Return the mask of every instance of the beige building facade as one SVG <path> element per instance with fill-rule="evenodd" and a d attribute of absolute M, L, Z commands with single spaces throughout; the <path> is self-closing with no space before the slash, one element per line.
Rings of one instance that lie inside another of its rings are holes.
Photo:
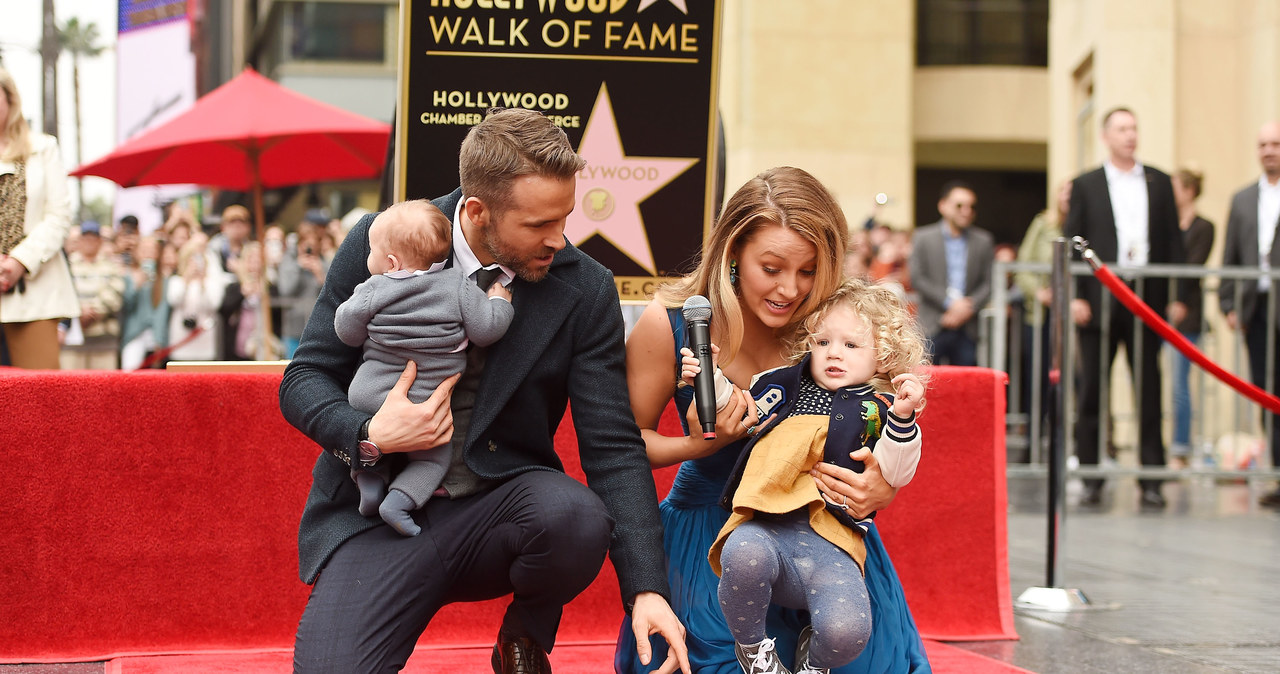
<path fill-rule="evenodd" d="M 808 169 L 833 189 L 854 225 L 872 214 L 876 192 L 890 196 L 877 217 L 898 228 L 935 221 L 931 192 L 918 194 L 925 171 L 1043 172 L 1038 204 L 1048 204 L 1056 186 L 1099 164 L 1105 155 L 1098 128 L 1104 112 L 1120 105 L 1134 110 L 1140 122 L 1139 159 L 1168 172 L 1187 165 L 1201 170 L 1206 178 L 1198 210 L 1219 228 L 1211 265 L 1218 262 L 1230 195 L 1259 175 L 1255 147 L 1256 131 L 1263 122 L 1280 117 L 1280 3 L 1273 0 L 1047 0 L 1047 58 L 1043 64 L 918 64 L 925 29 L 921 14 L 964 4 L 979 13 L 1036 2 L 942 3 L 929 0 L 739 0 L 724 3 L 720 101 L 726 137 L 727 193 L 767 166 L 789 164 Z M 1202 402 L 1203 436 L 1212 439 L 1256 422 L 1255 408 L 1236 405 L 1237 396 L 1218 384 L 1192 388 Z M 1238 340 L 1228 332 L 1211 300 L 1206 313 L 1215 329 L 1203 347 L 1230 369 L 1244 372 Z M 978 224 L 1009 240 L 1028 223 L 986 223 L 981 192 Z M 1000 19 L 974 19 L 979 41 L 999 40 Z M 1127 385 L 1116 385 L 1111 404 L 1121 418 L 1131 406 Z M 933 22 L 946 28 L 951 16 Z M 1119 426 L 1120 441 L 1131 430 Z"/>

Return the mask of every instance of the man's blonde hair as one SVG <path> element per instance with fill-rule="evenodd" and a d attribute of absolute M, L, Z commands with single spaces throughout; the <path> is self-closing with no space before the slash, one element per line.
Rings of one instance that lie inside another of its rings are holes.
<path fill-rule="evenodd" d="M 859 278 L 849 278 L 817 310 L 806 318 L 803 325 L 802 336 L 793 349 L 793 360 L 798 361 L 812 349 L 811 336 L 816 333 L 832 310 L 839 306 L 847 306 L 867 323 L 874 345 L 878 371 L 870 382 L 877 391 L 893 392 L 892 379 L 902 373 L 915 372 L 927 386 L 927 375 L 920 368 L 929 364 L 924 335 L 901 298 L 889 287 L 869 283 Z"/>
<path fill-rule="evenodd" d="M 585 161 L 574 150 L 565 133 L 540 112 L 517 108 L 492 108 L 484 120 L 470 129 L 461 146 L 459 162 L 460 185 L 464 196 L 477 198 L 488 208 L 499 214 L 505 211 L 509 205 L 512 183 L 517 178 L 528 175 L 536 175 L 562 179 L 570 179 L 585 166 Z"/>
<path fill-rule="evenodd" d="M 386 228 L 389 252 L 396 254 L 405 269 L 426 269 L 433 263 L 446 259 L 451 248 L 452 221 L 430 201 L 419 199 L 393 204 L 376 217 Z"/>

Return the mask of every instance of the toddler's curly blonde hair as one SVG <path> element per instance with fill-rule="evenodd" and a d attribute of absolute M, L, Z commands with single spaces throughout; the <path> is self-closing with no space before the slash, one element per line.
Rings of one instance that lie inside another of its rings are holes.
<path fill-rule="evenodd" d="M 869 383 L 879 392 L 893 393 L 892 378 L 907 372 L 915 372 L 927 387 L 929 377 L 922 367 L 930 364 L 923 334 L 901 298 L 890 288 L 855 278 L 845 279 L 843 284 L 806 319 L 792 349 L 792 360 L 797 363 L 812 349 L 811 336 L 816 333 L 831 310 L 840 305 L 848 306 L 868 324 L 874 341 L 878 371 Z"/>

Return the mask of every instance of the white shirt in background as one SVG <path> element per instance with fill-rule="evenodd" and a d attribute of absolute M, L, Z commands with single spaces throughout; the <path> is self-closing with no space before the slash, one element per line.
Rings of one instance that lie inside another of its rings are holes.
<path fill-rule="evenodd" d="M 1117 265 L 1122 266 L 1141 266 L 1147 264 L 1150 250 L 1148 231 L 1149 215 L 1149 203 L 1145 172 L 1142 163 L 1136 162 L 1130 171 L 1122 171 L 1108 161 L 1103 164 L 1116 227 L 1117 239 Z"/>

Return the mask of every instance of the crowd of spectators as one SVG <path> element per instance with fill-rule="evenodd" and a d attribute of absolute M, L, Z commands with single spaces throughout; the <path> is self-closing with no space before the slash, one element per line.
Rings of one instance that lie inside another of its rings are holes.
<path fill-rule="evenodd" d="M 89 220 L 72 229 L 64 245 L 80 305 L 79 315 L 59 322 L 58 331 L 63 369 L 117 369 L 164 368 L 169 361 L 218 360 L 272 360 L 291 356 L 347 225 L 323 209 L 310 209 L 302 221 L 288 226 L 273 223 L 264 231 L 262 243 L 254 240 L 251 213 L 242 205 L 230 205 L 221 212 L 215 231 L 209 232 L 189 209 L 177 202 L 166 205 L 162 227 L 146 235 L 139 233 L 137 217 L 126 215 L 113 225 Z"/>

